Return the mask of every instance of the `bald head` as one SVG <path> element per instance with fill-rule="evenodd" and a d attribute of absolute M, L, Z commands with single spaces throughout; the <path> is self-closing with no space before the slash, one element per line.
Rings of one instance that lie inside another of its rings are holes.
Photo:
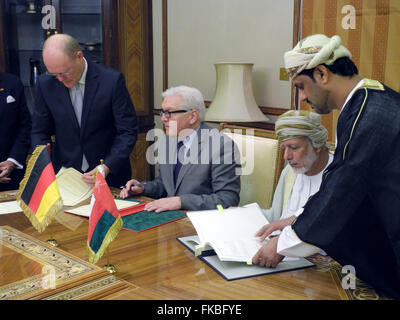
<path fill-rule="evenodd" d="M 82 51 L 76 39 L 66 34 L 57 34 L 49 37 L 45 42 L 43 48 L 43 61 L 49 73 L 56 75 L 57 79 L 61 82 L 68 88 L 73 87 L 80 79 L 85 68 L 85 64 Z"/>
<path fill-rule="evenodd" d="M 66 55 L 72 59 L 75 58 L 76 53 L 81 50 L 80 46 L 76 39 L 66 34 L 56 34 L 51 36 L 44 42 L 43 49 L 43 54 L 48 51 L 59 51 Z"/>

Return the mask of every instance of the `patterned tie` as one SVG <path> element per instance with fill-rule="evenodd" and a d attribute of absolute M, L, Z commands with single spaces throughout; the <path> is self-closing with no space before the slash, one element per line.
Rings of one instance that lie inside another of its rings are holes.
<path fill-rule="evenodd" d="M 180 161 L 180 157 L 179 155 L 181 147 L 184 145 L 183 142 L 184 141 L 179 141 L 177 147 L 177 162 L 174 169 L 174 185 L 176 185 L 176 183 L 182 164 Z"/>
<path fill-rule="evenodd" d="M 83 105 L 83 95 L 79 84 L 78 82 L 75 86 L 75 94 L 73 106 L 79 126 L 81 126 L 81 121 Z M 89 167 L 89 165 L 85 156 L 86 155 L 83 155 L 82 164 L 81 168 L 84 173 Z"/>

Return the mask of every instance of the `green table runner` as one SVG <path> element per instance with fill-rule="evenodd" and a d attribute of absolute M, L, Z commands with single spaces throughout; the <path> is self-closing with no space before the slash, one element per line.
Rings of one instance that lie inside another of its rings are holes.
<path fill-rule="evenodd" d="M 173 211 L 166 211 L 159 213 L 154 212 L 142 211 L 128 215 L 122 217 L 123 223 L 123 228 L 131 231 L 138 232 L 153 228 L 158 226 L 164 224 L 186 217 L 186 213 L 182 211 L 175 210 Z M 131 200 L 131 201 L 142 202 L 144 201 Z"/>

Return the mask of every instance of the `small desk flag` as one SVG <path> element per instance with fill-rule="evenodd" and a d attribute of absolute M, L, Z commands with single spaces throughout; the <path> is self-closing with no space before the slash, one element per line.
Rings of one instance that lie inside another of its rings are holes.
<path fill-rule="evenodd" d="M 97 171 L 95 184 L 91 201 L 91 213 L 89 219 L 88 240 L 87 245 L 87 249 L 89 257 L 89 261 L 92 263 L 97 263 L 105 252 L 108 246 L 116 237 L 122 226 L 123 222 L 115 203 L 114 199 L 105 179 L 100 171 Z"/>
<path fill-rule="evenodd" d="M 59 190 L 54 170 L 47 147 L 43 145 L 36 147 L 31 157 L 28 162 L 24 178 L 21 182 L 17 197 L 18 202 L 24 213 L 29 219 L 34 227 L 40 232 L 44 231 L 58 212 L 62 209 L 63 203 Z"/>

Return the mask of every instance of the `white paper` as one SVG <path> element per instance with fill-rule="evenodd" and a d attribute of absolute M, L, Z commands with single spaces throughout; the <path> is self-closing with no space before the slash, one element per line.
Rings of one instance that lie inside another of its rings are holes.
<path fill-rule="evenodd" d="M 20 207 L 17 201 L 8 201 L 6 202 L 0 202 L 0 214 L 7 214 L 11 213 L 22 212 L 23 211 Z"/>
<path fill-rule="evenodd" d="M 75 206 L 84 201 L 90 198 L 93 192 L 93 188 L 87 184 L 82 180 L 82 173 L 81 173 L 73 168 L 66 168 L 62 167 L 59 171 L 56 176 L 57 182 L 62 200 L 63 200 L 64 206 Z"/>
<path fill-rule="evenodd" d="M 200 242 L 200 246 L 210 245 L 215 251 L 220 259 L 224 261 L 242 261 L 246 262 L 252 259 L 258 250 L 264 243 L 259 242 L 255 235 L 261 227 L 268 223 L 261 210 L 255 206 L 243 208 L 243 207 L 228 209 L 224 209 L 222 213 L 217 210 L 209 210 L 192 212 L 188 212 L 187 215 L 191 221 L 197 232 Z"/>
<path fill-rule="evenodd" d="M 203 260 L 213 268 L 227 280 L 234 280 L 249 277 L 262 275 L 279 272 L 312 266 L 315 264 L 303 258 L 294 258 L 286 257 L 278 264 L 276 268 L 268 268 L 253 264 L 249 265 L 243 262 L 229 261 L 221 261 L 217 255 L 207 255 L 200 258 Z M 195 245 L 200 243 L 198 236 L 195 235 L 178 238 L 179 242 L 180 241 L 192 251 L 195 251 Z"/>
<path fill-rule="evenodd" d="M 86 205 L 80 206 L 75 208 L 67 209 L 66 208 L 65 212 L 71 213 L 82 216 L 89 217 L 91 212 L 90 203 Z M 139 203 L 140 202 L 134 201 L 124 200 L 118 199 L 114 199 L 118 210 L 120 210 L 126 208 L 131 207 Z"/>

